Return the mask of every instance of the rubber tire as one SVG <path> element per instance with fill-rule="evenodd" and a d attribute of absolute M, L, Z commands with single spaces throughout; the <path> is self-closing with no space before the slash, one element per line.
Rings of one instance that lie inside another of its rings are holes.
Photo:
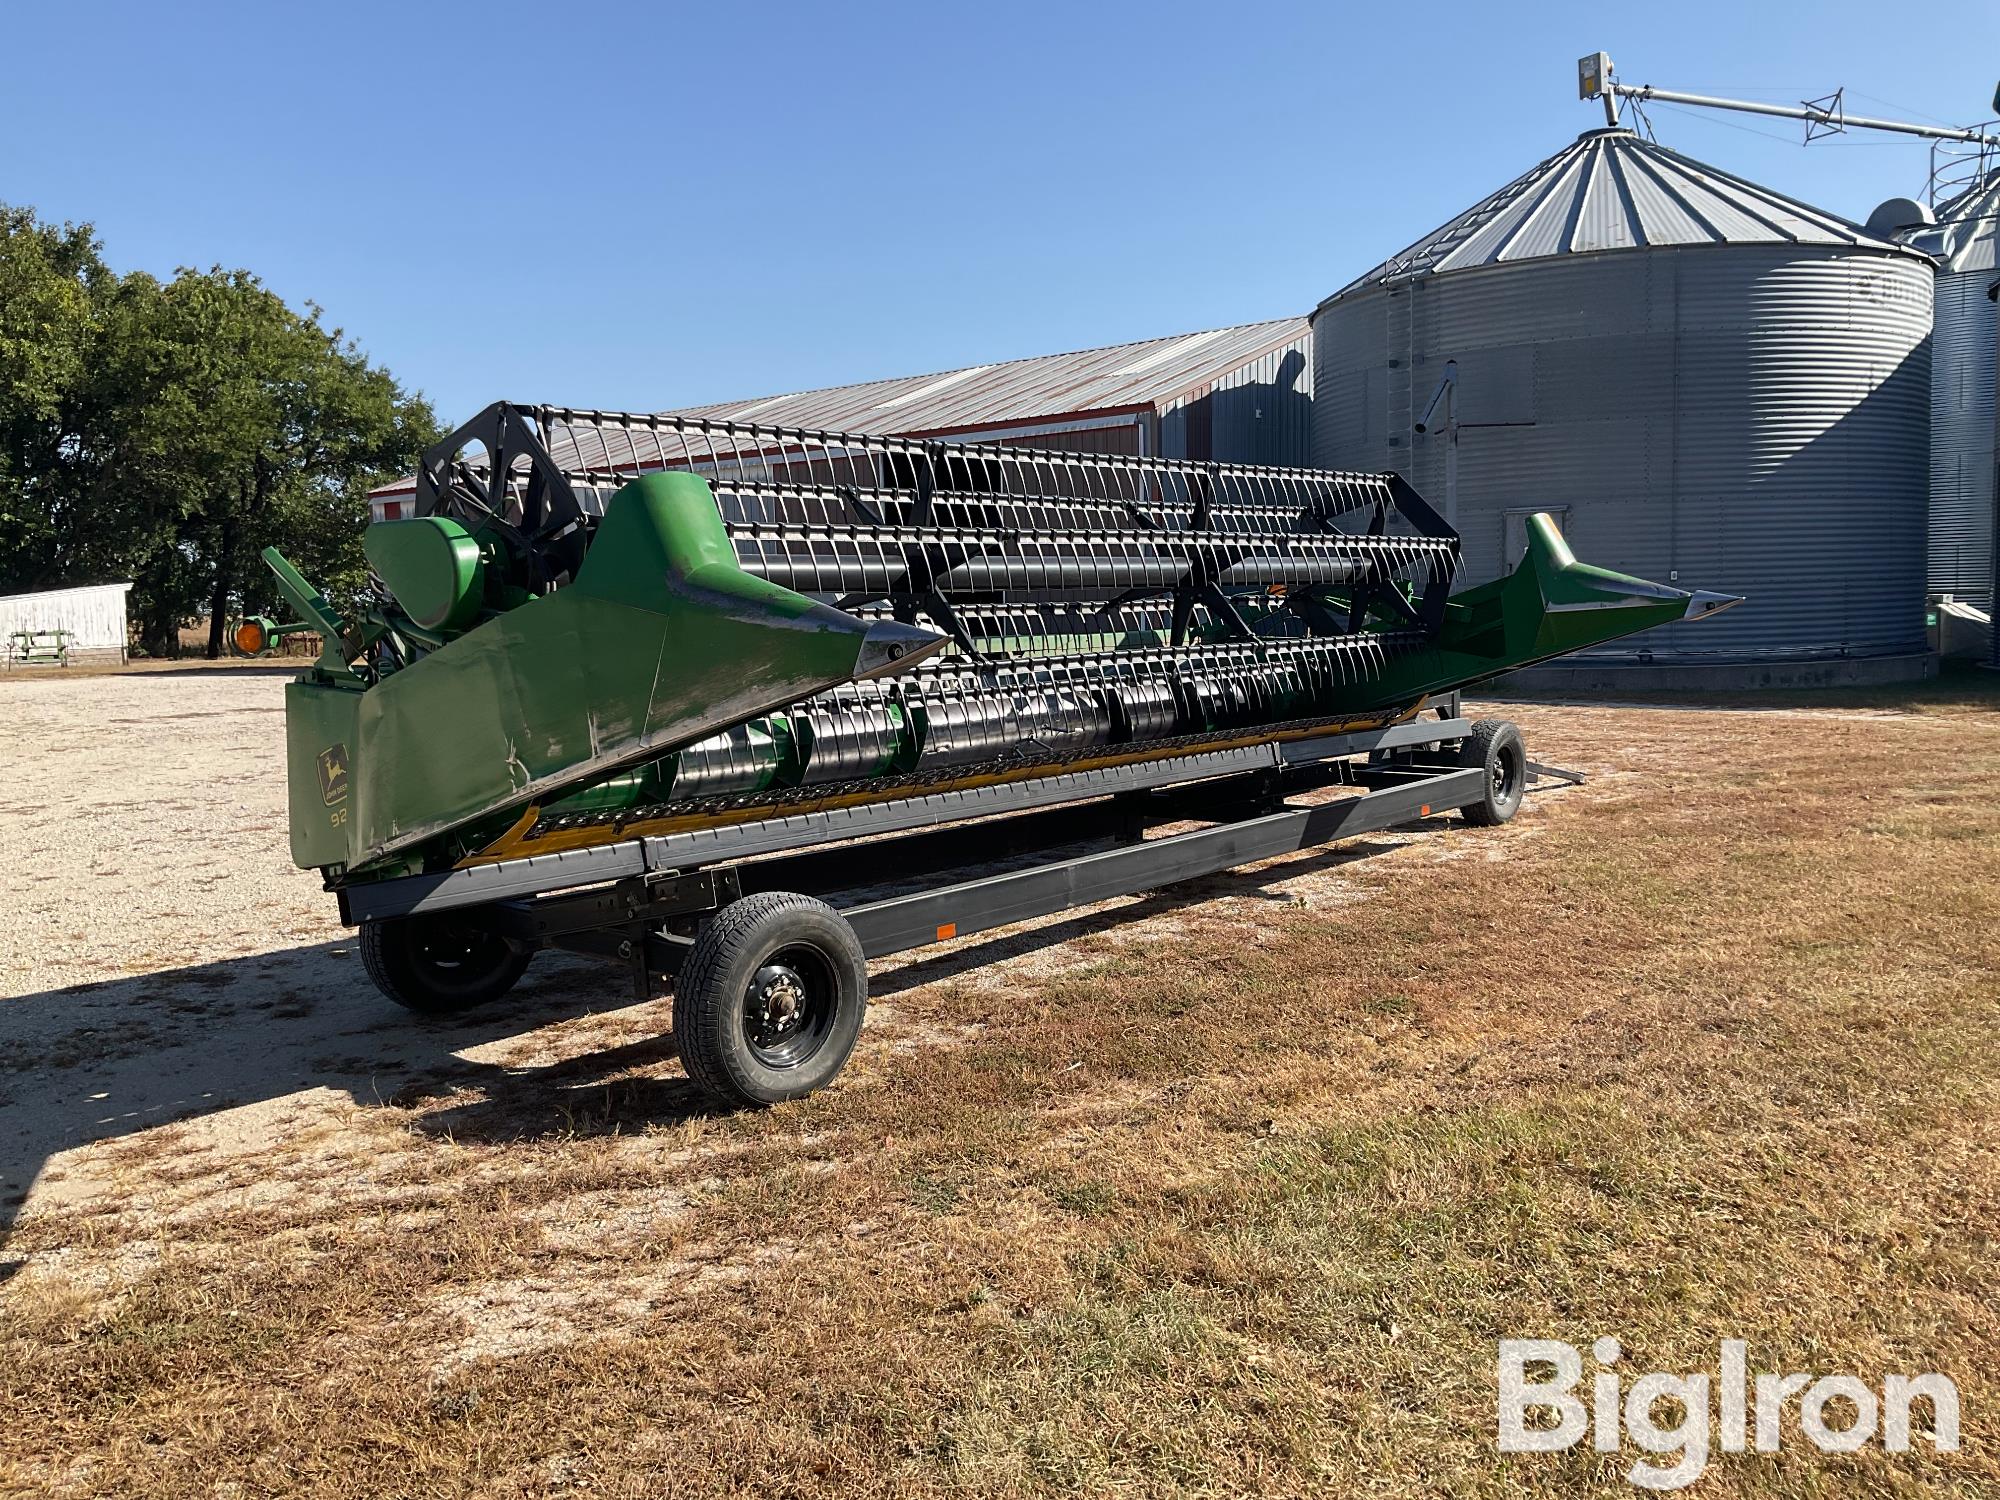
<path fill-rule="evenodd" d="M 1475 722 L 1466 738 L 1460 744 L 1460 764 L 1481 769 L 1488 774 L 1482 798 L 1459 809 L 1467 822 L 1477 826 L 1497 826 L 1510 820 L 1520 809 L 1527 783 L 1527 757 L 1523 737 L 1514 722 L 1501 719 L 1485 719 Z M 1506 790 L 1501 792 L 1494 785 L 1496 768 L 1505 768 Z"/>
<path fill-rule="evenodd" d="M 761 1107 L 805 1096 L 827 1085 L 844 1065 L 859 1035 L 867 1005 L 867 962 L 852 927 L 832 907 L 817 899 L 791 892 L 766 892 L 744 897 L 722 908 L 696 939 L 675 980 L 673 1027 L 679 1054 L 690 1079 L 708 1095 L 730 1104 Z M 834 1014 L 828 1035 L 814 1053 L 788 1068 L 770 1068 L 752 1052 L 745 1022 L 744 997 L 757 970 L 783 948 L 810 945 L 824 958 L 833 981 Z"/>
<path fill-rule="evenodd" d="M 532 958 L 532 952 L 492 939 L 504 951 L 487 968 L 461 976 L 441 973 L 425 963 L 417 949 L 428 924 L 449 924 L 449 916 L 405 917 L 362 922 L 360 929 L 360 951 L 367 974 L 384 996 L 408 1010 L 428 1017 L 455 1014 L 502 997 L 515 986 Z"/>

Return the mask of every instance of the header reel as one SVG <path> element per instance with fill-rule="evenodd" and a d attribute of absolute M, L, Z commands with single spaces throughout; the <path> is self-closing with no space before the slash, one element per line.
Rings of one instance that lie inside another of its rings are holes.
<path fill-rule="evenodd" d="M 414 518 L 371 526 L 366 545 L 381 595 L 362 623 L 362 649 L 320 680 L 384 696 L 366 717 L 407 768 L 376 783 L 366 824 L 347 840 L 343 868 L 494 858 L 614 838 L 628 829 L 841 799 L 869 800 L 1321 730 L 1408 715 L 1431 693 L 1673 617 L 1689 596 L 1577 565 L 1550 527 L 1533 572 L 1450 599 L 1461 550 L 1456 532 L 1400 477 L 1029 449 L 503 403 L 487 409 L 424 456 Z"/>

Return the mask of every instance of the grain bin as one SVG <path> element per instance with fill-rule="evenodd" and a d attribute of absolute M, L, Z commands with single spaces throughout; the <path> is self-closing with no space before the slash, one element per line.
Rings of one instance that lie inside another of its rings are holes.
<path fill-rule="evenodd" d="M 1618 129 L 1594 130 L 1327 299 L 1315 312 L 1315 460 L 1320 467 L 1396 469 L 1455 514 L 1472 579 L 1496 576 L 1521 550 L 1526 515 L 1554 510 L 1582 553 L 1647 577 L 1699 579 L 1750 601 L 1698 632 L 1677 625 L 1639 639 L 1658 660 L 1714 661 L 1923 652 L 1932 263 L 1908 247 Z"/>
<path fill-rule="evenodd" d="M 1931 412 L 1928 587 L 1932 594 L 1947 594 L 1985 606 L 1992 601 L 1994 584 L 1996 349 L 1993 310 L 1986 295 L 1996 270 L 1996 226 L 2000 226 L 2000 170 L 1993 169 L 1937 205 L 1934 224 L 1907 227 L 1900 237 L 1937 259 Z"/>

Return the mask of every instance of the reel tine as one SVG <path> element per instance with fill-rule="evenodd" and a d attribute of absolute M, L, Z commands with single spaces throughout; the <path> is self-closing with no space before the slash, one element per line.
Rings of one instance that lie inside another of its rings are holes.
<path fill-rule="evenodd" d="M 791 773 L 814 781 L 1022 755 L 1071 755 L 1110 744 L 1142 744 L 1335 712 L 1342 693 L 1379 676 L 1393 657 L 1426 642 L 1410 612 L 1378 603 L 1365 622 L 1390 627 L 1344 631 L 1352 590 L 1449 588 L 1462 563 L 1457 537 L 1401 512 L 1390 477 L 1028 446 L 958 444 L 684 416 L 606 413 L 553 407 L 534 409 L 563 475 L 598 494 L 640 472 L 682 468 L 708 480 L 742 569 L 872 619 L 927 620 L 955 643 L 895 678 L 838 687 L 792 708 L 811 749 Z M 792 742 L 790 730 L 739 728 L 688 760 L 688 787 L 741 792 L 743 776 L 770 774 L 772 744 Z M 506 476 L 487 477 L 497 500 Z"/>

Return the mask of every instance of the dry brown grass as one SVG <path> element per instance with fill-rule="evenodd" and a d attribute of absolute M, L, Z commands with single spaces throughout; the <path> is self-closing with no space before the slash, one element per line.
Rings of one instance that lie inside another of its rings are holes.
<path fill-rule="evenodd" d="M 841 1086 L 797 1107 L 715 1119 L 692 1114 L 655 1005 L 562 1023 L 375 1102 L 280 1115 L 257 1142 L 220 1142 L 195 1122 L 103 1144 L 78 1167 L 116 1191 L 32 1200 L 9 1249 L 28 1264 L 0 1293 L 0 1475 L 25 1494 L 432 1494 L 1626 1493 L 1621 1461 L 1494 1452 L 1493 1342 L 1502 1336 L 1621 1337 L 1628 1369 L 1712 1370 L 1720 1338 L 1748 1338 L 1754 1368 L 1949 1372 L 1964 1392 L 1964 1452 L 1862 1453 L 1716 1459 L 1702 1494 L 2000 1493 L 1996 1113 L 2000 1113 L 2000 709 L 1975 695 L 1947 712 L 1723 715 L 1585 708 L 1519 710 L 1537 755 L 1599 773 L 1496 832 L 1445 828 L 1363 863 L 1305 861 L 1208 883 L 1203 903 L 1140 902 L 1137 925 L 1057 924 L 1068 943 L 976 972 L 927 959 L 879 981 L 889 994 Z"/>
<path fill-rule="evenodd" d="M 1644 701 L 1648 703 L 1705 709 L 1739 709 L 1755 711 L 1847 712 L 1854 711 L 1908 715 L 1991 714 L 2000 695 L 1992 671 L 1968 661 L 1943 661 L 1937 675 L 1928 681 L 1880 686 L 1713 690 L 1647 689 L 1625 692 L 1597 691 L 1550 694 L 1509 689 L 1508 698 L 1532 701 L 1612 703 Z"/>

